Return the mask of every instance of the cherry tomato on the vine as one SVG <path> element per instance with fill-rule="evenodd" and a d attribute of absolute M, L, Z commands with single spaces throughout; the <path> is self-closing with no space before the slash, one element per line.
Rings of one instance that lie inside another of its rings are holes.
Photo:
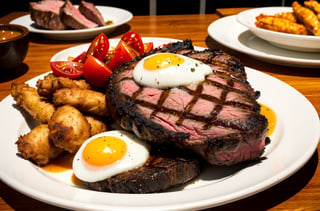
<path fill-rule="evenodd" d="M 50 62 L 50 66 L 54 74 L 58 76 L 67 77 L 74 79 L 74 78 L 78 78 L 83 75 L 83 64 L 78 62 L 68 61 L 52 61 L 54 62 Z"/>
<path fill-rule="evenodd" d="M 112 73 L 112 71 L 107 67 L 105 63 L 95 57 L 91 55 L 89 55 L 86 60 L 83 66 L 83 73 L 85 80 L 93 86 L 96 87 L 102 88 L 106 87 L 109 77 Z"/>
<path fill-rule="evenodd" d="M 127 43 L 127 45 L 134 49 L 135 50 L 140 54 L 143 54 L 145 52 L 144 49 L 144 45 L 140 35 L 138 33 L 134 32 L 127 32 L 121 37 L 121 41 L 122 40 Z"/>

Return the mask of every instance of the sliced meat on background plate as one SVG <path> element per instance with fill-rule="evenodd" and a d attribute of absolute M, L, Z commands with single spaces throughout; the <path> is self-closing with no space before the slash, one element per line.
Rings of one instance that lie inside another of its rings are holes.
<path fill-rule="evenodd" d="M 67 26 L 74 29 L 78 29 L 95 28 L 99 25 L 89 20 L 83 15 L 80 12 L 69 0 L 66 0 L 65 4 L 62 7 L 60 12 L 61 16 L 61 21 Z"/>
<path fill-rule="evenodd" d="M 102 26 L 106 25 L 106 24 L 101 13 L 100 12 L 95 6 L 93 3 L 84 1 L 82 0 L 79 5 L 79 10 L 85 17 L 93 22 L 99 24 L 97 25 Z"/>
<path fill-rule="evenodd" d="M 67 26 L 62 23 L 60 17 L 60 9 L 64 4 L 66 2 L 59 0 L 43 0 L 45 1 L 34 2 L 30 2 L 30 15 L 32 20 L 39 26 L 46 29 L 58 30 L 62 30 L 67 29 Z"/>
<path fill-rule="evenodd" d="M 101 14 L 94 4 L 89 2 L 81 1 L 78 9 L 74 6 L 70 0 L 63 1 L 61 0 L 43 0 L 36 2 L 30 2 L 30 17 L 36 24 L 38 26 L 45 29 L 55 30 L 76 29 L 81 29 L 94 28 L 106 25 L 103 18 Z"/>

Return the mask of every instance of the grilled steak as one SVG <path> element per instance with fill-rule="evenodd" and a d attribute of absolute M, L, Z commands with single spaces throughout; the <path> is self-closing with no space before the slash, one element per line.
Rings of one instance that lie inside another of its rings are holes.
<path fill-rule="evenodd" d="M 134 81 L 132 73 L 135 66 L 146 54 L 139 57 L 135 60 L 116 69 L 110 79 L 107 97 L 113 116 L 124 129 L 133 131 L 139 137 L 150 142 L 160 144 L 174 143 L 178 147 L 191 150 L 200 155 L 211 164 L 220 165 L 232 165 L 245 161 L 259 159 L 264 150 L 268 122 L 266 118 L 260 114 L 260 106 L 256 100 L 259 95 L 246 80 L 246 75 L 243 65 L 235 58 L 219 50 L 210 50 L 194 51 L 190 40 L 176 43 L 161 49 L 157 49 L 150 53 L 162 52 L 166 51 L 184 55 L 201 61 L 211 66 L 213 72 L 206 76 L 205 80 L 197 84 L 193 84 L 166 89 L 161 89 L 141 86 Z"/>
<path fill-rule="evenodd" d="M 46 29 L 59 30 L 63 30 L 67 28 L 61 21 L 60 18 L 60 9 L 64 4 L 66 2 L 59 0 L 42 0 L 44 1 L 34 2 L 30 2 L 30 14 L 31 18 L 38 26 Z"/>
<path fill-rule="evenodd" d="M 67 26 L 74 29 L 79 29 L 94 28 L 98 26 L 97 24 L 89 20 L 83 15 L 80 12 L 70 1 L 71 0 L 66 0 L 64 5 L 61 7 L 60 12 L 60 16 L 62 23 L 63 23 Z"/>
<path fill-rule="evenodd" d="M 79 8 L 78 8 L 81 13 L 88 19 L 97 24 L 100 26 L 102 26 L 106 25 L 102 15 L 101 14 L 98 9 L 97 9 L 93 3 L 84 1 L 80 1 Z"/>
<path fill-rule="evenodd" d="M 108 179 L 101 181 L 89 183 L 85 183 L 85 185 L 94 190 L 118 193 L 149 193 L 160 192 L 176 186 L 184 184 L 196 178 L 200 173 L 203 166 L 202 160 L 184 152 L 177 150 L 162 150 L 157 147 L 151 151 L 151 156 L 143 166 L 133 170 L 119 174 Z"/>

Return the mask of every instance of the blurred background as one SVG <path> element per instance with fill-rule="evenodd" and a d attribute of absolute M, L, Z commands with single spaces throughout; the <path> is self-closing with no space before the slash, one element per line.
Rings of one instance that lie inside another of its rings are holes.
<path fill-rule="evenodd" d="M 253 7 L 276 6 L 290 6 L 294 0 L 227 0 L 160 0 L 86 0 L 92 2 L 96 5 L 111 6 L 121 8 L 128 10 L 134 14 L 132 15 L 149 15 L 150 11 L 154 14 L 160 15 L 171 14 L 196 14 L 200 12 L 205 13 L 214 13 L 217 7 L 218 8 L 245 7 Z M 7 0 L 0 8 L 0 17 L 1 17 L 13 11 L 29 11 L 29 2 L 38 0 Z M 78 4 L 81 0 L 70 0 L 74 4 Z M 302 4 L 304 2 L 301 0 L 297 1 Z"/>

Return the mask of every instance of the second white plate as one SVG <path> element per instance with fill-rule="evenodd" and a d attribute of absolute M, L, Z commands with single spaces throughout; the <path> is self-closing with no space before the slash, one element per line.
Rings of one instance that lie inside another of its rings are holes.
<path fill-rule="evenodd" d="M 242 25 L 236 20 L 236 15 L 220 18 L 209 25 L 208 30 L 209 36 L 221 44 L 232 49 L 248 55 L 252 56 L 256 58 L 267 62 L 289 66 L 299 67 L 318 68 L 320 67 L 320 53 L 312 53 L 293 51 L 277 47 L 272 45 L 268 42 L 259 38 L 247 29 L 249 28 Z"/>

